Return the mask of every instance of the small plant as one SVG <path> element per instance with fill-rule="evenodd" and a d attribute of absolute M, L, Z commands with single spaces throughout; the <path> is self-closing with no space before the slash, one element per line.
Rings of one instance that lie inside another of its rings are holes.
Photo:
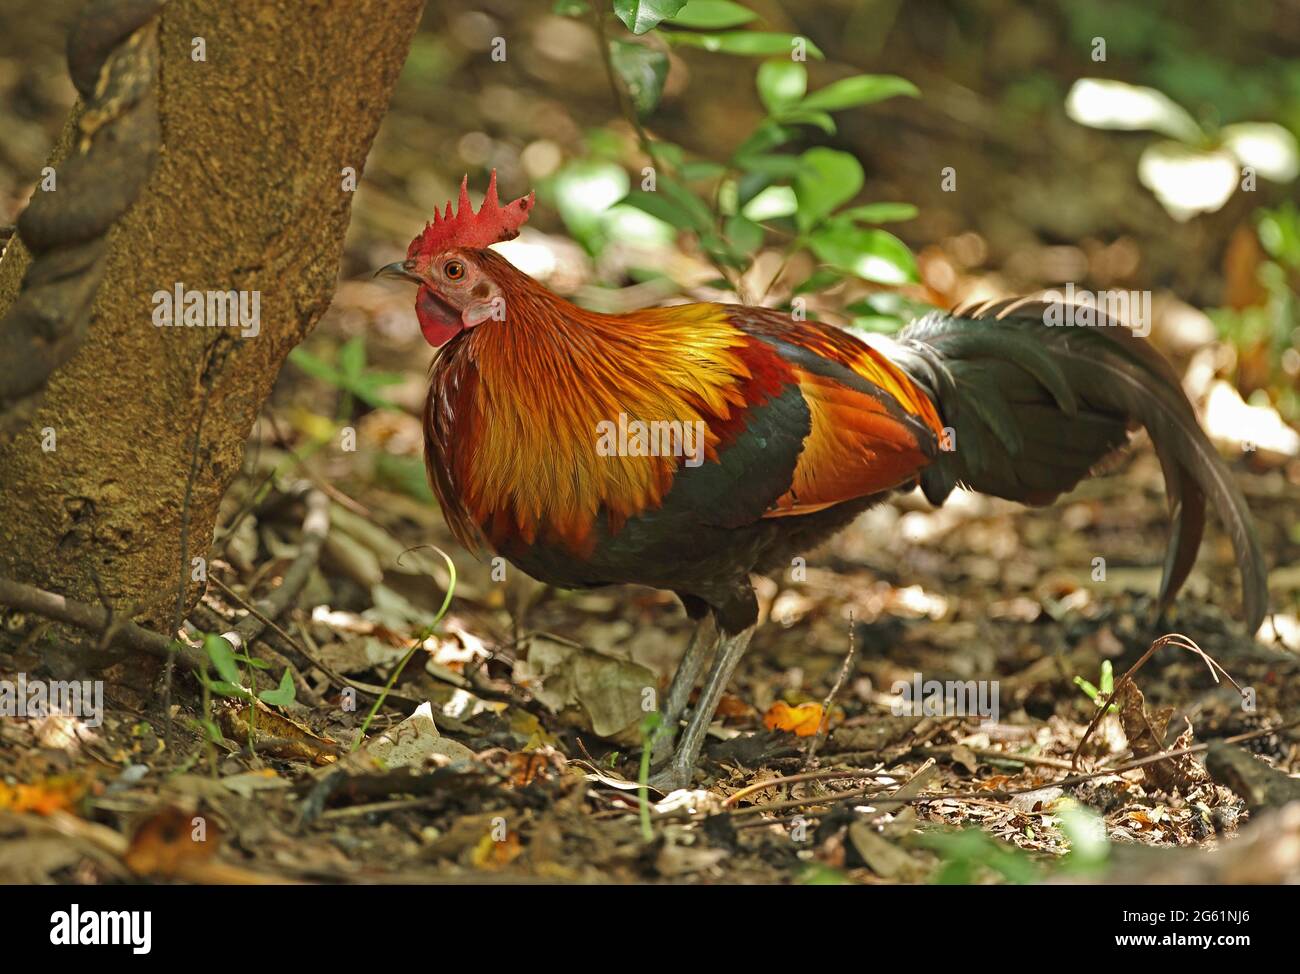
<path fill-rule="evenodd" d="M 570 15 L 591 15 L 599 33 L 613 90 L 650 163 L 636 187 L 613 161 L 579 160 L 560 172 L 553 185 L 559 210 L 574 237 L 594 251 L 613 235 L 661 239 L 678 231 L 693 234 L 727 286 L 746 300 L 762 301 L 794 254 L 809 250 L 824 266 L 795 290 L 795 295 L 828 287 L 847 277 L 890 286 L 917 281 L 916 261 L 906 244 L 877 225 L 915 218 L 915 207 L 901 202 L 848 206 L 865 182 L 863 167 L 851 153 L 816 145 L 795 154 L 783 150 L 809 129 L 835 134 L 834 113 L 902 95 L 919 96 L 914 84 L 898 76 L 865 74 L 844 78 L 810 93 L 805 58 L 822 59 L 822 53 L 807 37 L 749 29 L 758 14 L 741 5 L 719 0 L 615 0 L 612 11 L 635 39 L 610 38 L 603 7 L 563 1 L 555 9 Z M 758 68 L 755 87 L 766 115 L 724 162 L 690 158 L 682 146 L 652 137 L 643 124 L 658 106 L 669 65 L 668 50 L 690 46 L 724 54 L 771 57 Z M 745 294 L 740 278 L 758 251 L 773 237 L 781 241 L 785 262 L 757 294 Z M 595 156 L 617 156 L 617 148 L 596 135 L 590 144 Z M 627 210 L 636 209 L 657 221 L 649 225 L 628 219 Z"/>
<path fill-rule="evenodd" d="M 1103 696 L 1107 699 L 1114 693 L 1113 666 L 1109 660 L 1102 660 L 1099 679 L 1099 686 L 1095 686 L 1090 682 L 1079 676 L 1075 676 L 1073 682 L 1095 704 L 1100 706 Z M 1118 706 L 1112 701 L 1107 708 L 1107 713 L 1118 713 Z"/>
<path fill-rule="evenodd" d="M 1020 849 L 1000 842 L 977 828 L 955 830 L 939 830 L 923 833 L 913 838 L 916 844 L 935 852 L 941 858 L 941 865 L 931 878 L 931 882 L 940 885 L 969 885 L 979 880 L 982 872 L 991 871 L 1012 884 L 1027 884 L 1041 881 L 1043 873 L 1042 868 Z"/>
<path fill-rule="evenodd" d="M 1071 799 L 1061 799 L 1053 810 L 1057 820 L 1057 825 L 1069 844 L 1069 850 L 1062 864 L 1063 870 L 1074 873 L 1091 872 L 1103 869 L 1110 855 L 1110 846 L 1103 819 L 1096 811 Z"/>
<path fill-rule="evenodd" d="M 654 748 L 664 730 L 661 714 L 656 711 L 645 714 L 640 724 L 640 730 L 642 745 L 638 780 L 640 784 L 638 792 L 641 830 L 644 841 L 649 842 L 654 838 L 650 815 L 650 805 L 648 795 L 648 782 L 650 774 L 651 760 Z"/>
<path fill-rule="evenodd" d="M 204 715 L 200 723 L 212 742 L 222 740 L 222 734 L 210 715 L 211 694 L 248 703 L 248 745 L 250 753 L 255 750 L 255 730 L 256 700 L 275 706 L 286 706 L 293 703 L 296 697 L 296 690 L 289 672 L 285 670 L 277 688 L 257 691 L 253 671 L 270 669 L 271 663 L 246 653 L 236 653 L 230 643 L 218 634 L 208 633 L 203 636 L 203 649 L 218 678 L 214 680 L 206 671 L 196 674 L 204 690 Z M 248 666 L 249 674 L 246 687 L 243 666 Z"/>
<path fill-rule="evenodd" d="M 300 346 L 294 348 L 289 355 L 290 361 L 307 374 L 336 387 L 342 392 L 338 412 L 341 421 L 352 414 L 353 397 L 373 408 L 398 409 L 393 403 L 379 394 L 379 389 L 404 381 L 401 374 L 368 369 L 364 336 L 357 335 L 339 346 L 333 365 Z"/>
<path fill-rule="evenodd" d="M 438 625 L 449 609 L 457 583 L 457 577 L 455 565 L 451 558 L 441 549 L 434 546 L 434 550 L 442 557 L 447 566 L 449 574 L 449 582 L 442 604 L 431 621 L 416 632 L 412 638 L 412 644 L 393 670 L 377 698 L 361 724 L 351 749 L 355 753 L 364 741 L 369 727 L 406 666 L 415 653 L 429 637 L 438 631 Z"/>

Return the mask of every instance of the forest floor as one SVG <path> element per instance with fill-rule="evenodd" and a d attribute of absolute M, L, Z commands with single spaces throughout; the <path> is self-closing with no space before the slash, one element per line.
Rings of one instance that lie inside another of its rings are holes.
<path fill-rule="evenodd" d="M 449 537 L 423 483 L 415 417 L 385 410 L 361 418 L 356 453 L 314 446 L 335 430 L 304 406 L 294 384 L 250 447 L 246 477 L 228 499 L 204 606 L 191 616 L 197 632 L 234 630 L 299 561 L 310 569 L 303 591 L 237 667 L 239 682 L 271 693 L 248 730 L 248 706 L 216 682 L 206 706 L 192 673 L 177 670 L 169 734 L 157 687 L 106 672 L 102 725 L 69 716 L 0 721 L 0 880 L 108 883 L 138 875 L 206 881 L 350 881 L 801 882 L 1280 881 L 1300 872 L 1282 850 L 1300 826 L 1267 808 L 1299 783 L 1269 772 L 1300 773 L 1298 486 L 1294 472 L 1242 455 L 1233 466 L 1258 522 L 1270 565 L 1274 616 L 1256 641 L 1242 635 L 1230 544 L 1213 526 L 1197 569 L 1168 619 L 1151 620 L 1167 521 L 1158 464 L 1140 439 L 1112 476 L 1092 480 L 1050 509 L 1032 511 L 966 494 L 936 512 L 912 495 L 874 510 L 784 578 L 758 585 L 764 620 L 724 700 L 693 790 L 665 796 L 638 790 L 645 688 L 665 688 L 689 628 L 673 597 L 636 587 L 566 594 L 470 558 Z M 1155 650 L 1110 712 L 1087 734 L 1097 708 L 1075 679 L 1101 684 L 1108 663 L 1115 683 L 1164 633 L 1181 633 L 1247 691 L 1254 705 L 1181 640 Z M 938 712 L 896 713 L 895 682 L 976 681 L 982 696 L 950 699 Z M 49 675 L 51 632 L 38 625 L 0 663 L 0 680 Z M 1240 747 L 1192 754 L 1125 769 L 1144 755 L 1237 737 Z M 353 752 L 378 688 L 391 681 L 392 690 Z M 437 618 L 452 580 L 433 543 L 458 567 L 449 612 Z M 329 525 L 318 554 L 302 530 L 320 533 L 327 507 Z M 274 691 L 289 664 L 293 702 Z"/>

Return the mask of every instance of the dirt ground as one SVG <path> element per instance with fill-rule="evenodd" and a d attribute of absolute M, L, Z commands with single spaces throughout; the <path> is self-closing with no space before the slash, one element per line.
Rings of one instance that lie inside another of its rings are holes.
<path fill-rule="evenodd" d="M 1300 772 L 1295 509 L 1300 489 L 1286 470 L 1246 455 L 1235 465 L 1270 559 L 1275 616 L 1255 641 L 1241 634 L 1228 540 L 1213 533 L 1187 591 L 1166 620 L 1151 618 L 1166 523 L 1158 464 L 1140 441 L 1111 477 L 1093 480 L 1051 509 L 1032 511 L 966 494 L 936 512 L 912 495 L 872 511 L 786 577 L 759 585 L 764 621 L 720 711 L 694 791 L 639 797 L 642 689 L 665 686 L 689 628 L 672 597 L 633 587 L 566 594 L 463 554 L 420 494 L 417 439 L 404 463 L 390 452 L 414 433 L 384 414 L 382 430 L 361 425 L 356 455 L 322 450 L 297 463 L 272 422 L 249 453 L 247 484 L 232 497 L 205 607 L 191 617 L 210 632 L 231 630 L 301 556 L 304 511 L 329 503 L 331 527 L 297 605 L 252 649 L 258 690 L 274 689 L 287 663 L 300 678 L 292 705 L 260 705 L 248 749 L 247 703 L 213 692 L 206 713 L 221 733 L 208 735 L 197 680 L 179 671 L 169 737 L 153 680 L 129 682 L 107 670 L 102 727 L 69 716 L 0 722 L 0 877 L 8 881 L 110 883 L 141 875 L 196 880 L 407 881 L 537 879 L 582 882 L 958 882 L 1107 881 L 1294 877 L 1297 865 L 1268 852 L 1298 826 L 1269 816 L 1267 802 L 1232 775 L 1233 755 L 1251 754 L 1245 772 Z M 997 718 L 896 714 L 895 681 L 989 681 Z M 1107 662 L 1119 679 L 1163 633 L 1183 634 L 1254 697 L 1252 713 L 1229 681 L 1185 645 L 1159 647 L 1133 678 L 1145 701 L 1125 693 L 1079 749 L 1096 708 L 1075 678 L 1097 685 Z M 57 631 L 10 615 L 9 630 L 26 633 L 0 677 L 73 674 L 75 656 L 60 670 Z M 1124 770 L 1137 757 L 1237 736 L 1246 738 L 1206 775 L 1204 751 Z M 394 683 L 359 752 L 349 753 L 378 688 Z M 433 624 L 451 579 L 431 543 L 452 555 L 458 575 L 448 613 Z M 817 735 L 830 691 L 829 735 Z M 419 646 L 394 682 L 392 673 L 412 646 Z M 293 415 L 292 389 L 278 412 Z"/>

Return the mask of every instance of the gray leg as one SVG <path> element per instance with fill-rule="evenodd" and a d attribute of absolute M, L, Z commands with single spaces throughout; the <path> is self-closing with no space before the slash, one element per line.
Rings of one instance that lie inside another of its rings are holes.
<path fill-rule="evenodd" d="M 716 657 L 704 682 L 698 702 L 690 717 L 686 730 L 673 754 L 668 767 L 651 778 L 649 784 L 663 793 L 689 786 L 709 726 L 725 689 L 754 632 L 752 627 L 734 635 L 724 635 L 720 642 Z"/>
<path fill-rule="evenodd" d="M 661 709 L 661 731 L 656 741 L 652 757 L 657 762 L 669 755 L 672 742 L 677 734 L 679 722 L 686 710 L 691 693 L 717 640 L 717 630 L 713 615 L 710 611 L 697 625 L 675 673 Z"/>

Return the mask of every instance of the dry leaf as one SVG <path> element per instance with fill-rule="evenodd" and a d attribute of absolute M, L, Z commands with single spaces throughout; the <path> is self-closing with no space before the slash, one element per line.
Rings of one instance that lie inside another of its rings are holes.
<path fill-rule="evenodd" d="M 90 781 L 82 776 L 65 775 L 49 777 L 30 785 L 21 784 L 9 785 L 0 780 L 0 810 L 48 815 L 56 811 L 74 812 L 74 804 L 85 794 Z"/>
<path fill-rule="evenodd" d="M 778 701 L 768 709 L 763 718 L 765 727 L 770 730 L 778 730 L 792 732 L 799 737 L 807 737 L 817 734 L 823 718 L 823 710 L 820 704 L 812 702 L 792 707 L 783 701 Z"/>
<path fill-rule="evenodd" d="M 1130 746 L 1136 758 L 1145 758 L 1165 750 L 1163 742 L 1169 721 L 1174 711 L 1174 707 L 1163 707 L 1153 713 L 1147 712 L 1143 693 L 1130 681 L 1125 685 L 1121 700 L 1120 719 Z M 1148 783 L 1161 790 L 1181 792 L 1207 780 L 1207 774 L 1190 755 L 1180 755 L 1140 767 Z M 1191 724 L 1175 743 L 1175 749 L 1189 746 L 1193 740 Z"/>
<path fill-rule="evenodd" d="M 523 850 L 518 833 L 514 831 L 508 831 L 503 840 L 499 841 L 494 838 L 490 830 L 476 845 L 471 855 L 471 862 L 476 868 L 493 871 L 501 869 L 508 865 L 521 855 Z"/>
<path fill-rule="evenodd" d="M 183 871 L 187 865 L 210 860 L 214 856 L 221 841 L 222 833 L 211 819 L 171 806 L 145 819 L 137 828 L 122 861 L 137 875 L 173 876 Z"/>

